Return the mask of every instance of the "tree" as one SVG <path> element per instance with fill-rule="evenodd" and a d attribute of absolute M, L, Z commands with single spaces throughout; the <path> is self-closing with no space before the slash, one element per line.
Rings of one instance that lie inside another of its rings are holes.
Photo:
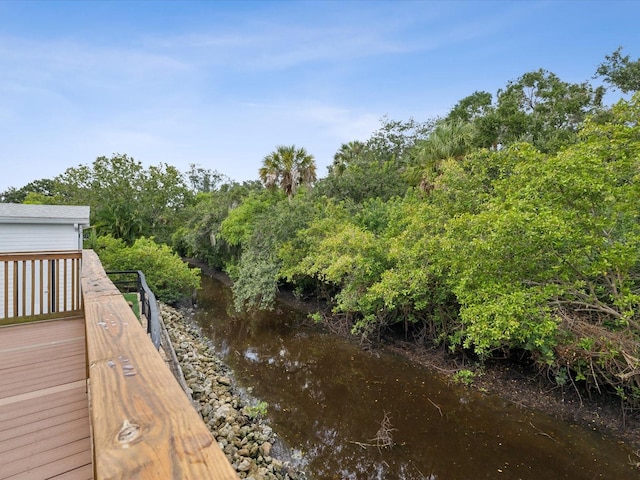
<path fill-rule="evenodd" d="M 407 178 L 413 183 L 418 183 L 422 191 L 429 191 L 433 186 L 433 181 L 438 172 L 440 161 L 450 158 L 458 160 L 471 150 L 476 131 L 473 123 L 457 119 L 438 123 L 427 139 L 418 141 L 411 152 L 414 164 L 406 172 Z"/>
<path fill-rule="evenodd" d="M 405 194 L 409 185 L 403 173 L 409 163 L 409 153 L 416 143 L 426 138 L 433 129 L 435 121 L 419 122 L 412 119 L 408 121 L 394 121 L 385 117 L 381 120 L 382 126 L 365 142 L 351 142 L 342 145 L 335 155 L 333 164 L 329 169 L 329 175 L 317 183 L 316 192 L 337 200 L 347 200 L 357 205 L 371 198 L 388 199 Z"/>
<path fill-rule="evenodd" d="M 473 141 L 473 146 L 481 148 L 490 148 L 495 149 L 498 143 L 497 134 L 499 123 L 493 103 L 493 97 L 490 93 L 483 91 L 477 91 L 458 102 L 449 113 L 446 118 L 447 122 L 456 121 L 468 122 L 474 125 L 475 133 Z"/>
<path fill-rule="evenodd" d="M 98 210 L 94 215 L 93 226 L 100 235 L 109 235 L 122 240 L 128 244 L 132 244 L 135 240 L 143 232 L 143 224 L 139 214 L 135 209 L 133 204 L 124 202 L 126 203 L 108 203 Z"/>
<path fill-rule="evenodd" d="M 339 201 L 345 200 L 357 205 L 371 198 L 389 199 L 398 196 L 404 195 L 409 185 L 402 174 L 402 170 L 398 165 L 394 157 L 388 157 L 370 150 L 366 149 L 363 153 L 350 161 L 340 173 L 335 169 L 326 177 L 319 181 L 314 189 L 314 193 L 319 196 L 326 196 Z"/>
<path fill-rule="evenodd" d="M 624 93 L 635 92 L 640 90 L 640 59 L 635 61 L 631 61 L 629 56 L 622 56 L 622 47 L 620 47 L 610 55 L 605 56 L 606 61 L 599 66 L 596 72 L 596 76 L 600 76 L 604 77 L 604 81 L 618 88 Z"/>
<path fill-rule="evenodd" d="M 349 164 L 361 156 L 365 149 L 365 144 L 359 141 L 352 141 L 347 143 L 343 143 L 338 151 L 334 155 L 334 159 L 332 165 L 328 168 L 329 174 L 342 175 Z"/>
<path fill-rule="evenodd" d="M 250 195 L 243 199 L 242 204 L 230 211 L 220 228 L 220 236 L 226 243 L 240 250 L 239 255 L 226 264 L 225 268 L 233 281 L 234 304 L 238 311 L 246 310 L 269 309 L 273 308 L 280 278 L 281 259 L 278 254 L 281 244 L 290 239 L 314 217 L 315 204 L 305 190 L 287 200 L 283 192 L 279 190 L 263 190 L 259 193 Z"/>
<path fill-rule="evenodd" d="M 211 267 L 222 269 L 239 255 L 240 247 L 229 244 L 221 233 L 222 223 L 243 201 L 253 193 L 264 192 L 264 188 L 258 180 L 240 184 L 236 182 L 222 184 L 216 190 L 206 193 L 198 193 L 193 203 L 184 209 L 185 224 L 172 234 L 172 243 L 178 252 L 184 256 L 193 257 L 203 260 Z"/>
<path fill-rule="evenodd" d="M 123 239 L 129 243 L 141 236 L 153 236 L 160 242 L 168 243 L 172 234 L 182 222 L 182 213 L 186 205 L 190 203 L 193 195 L 185 184 L 182 174 L 174 167 L 164 164 L 145 169 L 142 164 L 125 154 L 116 154 L 111 157 L 99 157 L 90 165 L 82 165 L 68 169 L 61 175 L 55 179 L 59 196 L 65 204 L 76 204 L 91 206 L 92 221 L 98 228 L 98 234 L 110 234 Z"/>
<path fill-rule="evenodd" d="M 223 183 L 230 183 L 230 180 L 224 175 L 215 170 L 207 169 L 199 165 L 194 164 L 190 164 L 187 174 L 187 178 L 193 191 L 197 193 L 207 193 L 215 190 Z"/>
<path fill-rule="evenodd" d="M 446 118 L 447 121 L 456 120 L 460 120 L 464 122 L 470 122 L 485 116 L 491 111 L 493 99 L 491 94 L 485 91 L 477 91 L 459 101 L 452 109 Z"/>
<path fill-rule="evenodd" d="M 307 153 L 304 148 L 296 148 L 295 145 L 287 146 L 277 146 L 276 151 L 269 154 L 263 160 L 263 166 L 259 171 L 259 176 L 265 187 L 270 188 L 278 186 L 283 190 L 287 197 L 291 198 L 299 187 L 305 185 L 311 186 L 316 180 L 316 165 L 313 156 Z"/>
<path fill-rule="evenodd" d="M 193 200 L 194 195 L 188 188 L 184 180 L 183 174 L 173 166 L 162 163 L 148 167 L 141 178 L 140 202 L 137 207 L 138 213 L 145 226 L 144 235 L 152 236 L 158 241 L 164 243 L 170 243 L 171 235 L 186 221 L 185 214 L 185 209 Z"/>
<path fill-rule="evenodd" d="M 43 201 L 37 202 L 33 201 L 33 203 L 48 203 L 52 204 L 59 203 L 57 196 L 57 186 L 55 181 L 50 179 L 40 179 L 29 183 L 26 185 L 18 189 L 11 187 L 4 192 L 0 193 L 0 202 L 5 203 L 23 203 L 29 194 L 33 194 L 32 199 L 38 198 Z"/>
<path fill-rule="evenodd" d="M 577 141 L 577 133 L 586 117 L 603 112 L 602 103 L 604 88 L 593 88 L 588 82 L 578 83 L 565 82 L 551 72 L 541 69 L 526 73 L 514 81 L 508 82 L 505 88 L 498 90 L 494 103 L 491 95 L 486 92 L 476 92 L 458 102 L 446 117 L 448 121 L 456 120 L 473 123 L 475 130 L 472 146 L 478 147 L 496 149 L 521 141 L 528 141 L 545 153 L 555 153 L 561 148 Z"/>
<path fill-rule="evenodd" d="M 555 153 L 562 147 L 576 142 L 578 131 L 585 119 L 590 115 L 598 112 L 602 107 L 603 88 L 593 89 L 589 83 L 566 83 L 550 71 L 540 70 L 526 73 L 513 82 L 509 82 L 506 88 L 498 91 L 496 109 L 489 116 L 489 126 L 494 128 L 495 143 L 505 145 L 520 141 L 528 141 L 542 151 L 548 153 Z"/>
<path fill-rule="evenodd" d="M 434 128 L 436 120 L 429 120 L 425 122 L 419 122 L 413 119 L 406 121 L 397 121 L 384 117 L 381 120 L 381 127 L 366 141 L 366 150 L 372 153 L 377 158 L 383 161 L 390 161 L 401 167 L 405 159 L 405 154 L 415 145 L 418 140 L 425 139 Z"/>
<path fill-rule="evenodd" d="M 460 319 L 464 326 L 456 337 L 466 346 L 482 356 L 497 350 L 522 349 L 555 373 L 564 368 L 575 380 L 585 380 L 593 385 L 607 385 L 632 405 L 640 406 L 639 344 L 640 318 L 640 226 L 637 213 L 640 191 L 637 180 L 640 148 L 640 97 L 637 93 L 630 102 L 620 102 L 612 108 L 613 121 L 604 124 L 588 120 L 579 133 L 579 141 L 553 155 L 543 154 L 528 143 L 514 144 L 483 159 L 483 163 L 491 162 L 498 174 L 491 183 L 493 188 L 482 209 L 456 215 L 448 221 L 442 243 L 441 269 L 447 268 L 449 283 L 460 306 Z M 454 185 L 450 184 L 448 192 L 451 196 Z"/>

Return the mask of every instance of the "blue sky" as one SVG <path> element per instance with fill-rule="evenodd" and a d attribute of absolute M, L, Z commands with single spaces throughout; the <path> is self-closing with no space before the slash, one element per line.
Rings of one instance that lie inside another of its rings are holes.
<path fill-rule="evenodd" d="M 262 1 L 100 2 L 0 1 L 0 192 L 42 178 L 52 178 L 71 167 L 92 162 L 95 158 L 124 152 L 147 166 L 168 163 L 185 172 L 191 162 L 215 170 L 237 181 L 257 179 L 262 159 L 279 145 L 304 147 L 315 156 L 321 178 L 342 142 L 366 139 L 379 127 L 381 118 L 426 120 L 444 114 L 461 99 L 479 89 L 494 92 L 526 72 L 543 68 L 570 82 L 589 81 L 604 58 L 619 46 L 634 59 L 640 58 L 640 1 L 352 1 Z"/>

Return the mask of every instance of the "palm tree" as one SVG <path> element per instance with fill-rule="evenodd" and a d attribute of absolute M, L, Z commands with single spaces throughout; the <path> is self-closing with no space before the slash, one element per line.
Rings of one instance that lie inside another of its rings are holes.
<path fill-rule="evenodd" d="M 329 169 L 329 174 L 341 175 L 350 163 L 357 158 L 364 152 L 365 144 L 359 141 L 352 141 L 347 143 L 342 144 L 339 150 L 335 153 L 333 162 Z"/>
<path fill-rule="evenodd" d="M 132 245 L 135 241 L 143 232 L 143 223 L 131 203 L 124 202 L 122 203 L 109 203 L 98 210 L 95 215 L 94 226 L 100 235 L 111 235 L 116 238 L 124 240 L 128 245 Z"/>
<path fill-rule="evenodd" d="M 294 195 L 298 187 L 305 185 L 312 185 L 316 179 L 316 165 L 313 155 L 308 154 L 304 148 L 297 148 L 293 145 L 291 146 L 278 146 L 275 151 L 266 156 L 263 160 L 263 167 L 260 168 L 259 173 L 260 178 L 265 187 L 272 188 L 279 186 L 290 199 Z"/>
<path fill-rule="evenodd" d="M 451 158 L 458 160 L 465 156 L 471 150 L 475 136 L 475 128 L 473 124 L 459 120 L 452 120 L 439 123 L 426 140 L 419 141 L 413 149 L 412 154 L 414 161 L 413 165 L 407 169 L 406 175 L 409 181 L 417 183 L 424 192 L 432 189 L 432 181 L 439 171 L 439 166 L 443 160 Z"/>

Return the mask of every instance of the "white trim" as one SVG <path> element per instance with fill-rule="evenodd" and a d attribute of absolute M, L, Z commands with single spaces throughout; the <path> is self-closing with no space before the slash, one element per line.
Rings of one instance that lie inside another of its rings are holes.
<path fill-rule="evenodd" d="M 90 207 L 86 206 L 44 205 L 0 203 L 0 224 L 4 223 L 37 224 L 78 224 L 84 226 L 89 226 Z"/>

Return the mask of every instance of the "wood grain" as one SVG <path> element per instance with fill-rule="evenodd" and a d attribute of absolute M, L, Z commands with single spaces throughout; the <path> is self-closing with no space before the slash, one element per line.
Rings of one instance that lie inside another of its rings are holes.
<path fill-rule="evenodd" d="M 238 479 L 237 474 L 154 347 L 123 297 L 108 279 L 94 251 L 84 251 L 82 282 L 86 323 L 90 386 L 89 390 L 92 431 L 94 446 L 95 479 Z"/>
<path fill-rule="evenodd" d="M 85 329 L 83 317 L 10 326 L 0 327 L 0 478 L 39 480 L 59 477 L 76 480 L 86 480 L 92 477 L 92 455 L 86 378 L 85 345 Z"/>

